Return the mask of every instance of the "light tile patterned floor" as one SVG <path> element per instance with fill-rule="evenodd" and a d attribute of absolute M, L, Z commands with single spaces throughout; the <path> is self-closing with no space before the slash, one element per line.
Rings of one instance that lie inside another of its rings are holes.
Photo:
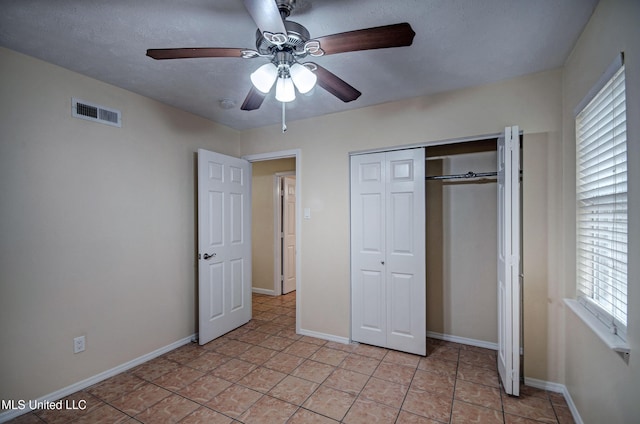
<path fill-rule="evenodd" d="M 422 357 L 362 344 L 347 345 L 295 334 L 295 293 L 278 297 L 253 295 L 253 320 L 244 326 L 204 346 L 189 344 L 70 396 L 68 400 L 86 400 L 87 408 L 83 411 L 40 410 L 17 418 L 13 423 L 210 423 L 214 424 L 251 423 L 329 424 L 339 422 L 348 424 L 371 423 L 574 423 L 570 411 L 562 395 L 522 386 L 520 398 L 509 397 L 500 388 L 494 351 L 458 344 L 428 339 L 428 357 Z"/>

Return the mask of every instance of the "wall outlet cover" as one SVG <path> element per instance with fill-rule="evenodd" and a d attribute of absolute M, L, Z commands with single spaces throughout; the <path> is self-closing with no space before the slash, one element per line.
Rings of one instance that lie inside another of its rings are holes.
<path fill-rule="evenodd" d="M 74 338 L 74 354 L 79 353 L 85 350 L 85 336 L 81 336 Z"/>

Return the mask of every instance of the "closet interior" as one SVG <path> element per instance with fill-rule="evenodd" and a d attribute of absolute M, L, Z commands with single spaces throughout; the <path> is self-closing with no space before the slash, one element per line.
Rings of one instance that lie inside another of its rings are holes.
<path fill-rule="evenodd" d="M 497 138 L 425 147 L 426 203 L 426 288 L 427 334 L 432 337 L 456 341 L 495 349 L 498 343 L 497 266 Z"/>

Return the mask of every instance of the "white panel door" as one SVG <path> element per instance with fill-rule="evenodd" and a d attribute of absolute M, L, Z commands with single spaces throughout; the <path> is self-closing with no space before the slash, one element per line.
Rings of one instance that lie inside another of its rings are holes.
<path fill-rule="evenodd" d="M 352 156 L 351 161 L 351 194 L 352 340 L 423 355 L 426 353 L 425 239 L 424 149 L 411 149 L 400 151 Z"/>
<path fill-rule="evenodd" d="M 504 135 L 498 139 L 498 271 L 498 364 L 499 374 L 507 394 L 519 396 L 520 366 L 520 283 L 519 278 L 520 258 L 520 151 L 519 130 L 518 126 L 506 127 Z"/>
<path fill-rule="evenodd" d="M 424 149 L 409 149 L 386 153 L 387 164 L 386 183 L 386 293 L 387 323 L 388 327 L 387 340 L 387 347 L 398 350 L 422 355 L 426 355 L 426 274 L 425 181 L 425 164 Z"/>
<path fill-rule="evenodd" d="M 248 322 L 251 318 L 251 164 L 245 160 L 199 149 L 198 154 L 198 232 L 199 264 L 198 268 L 199 324 L 199 344 L 204 344 Z"/>
<path fill-rule="evenodd" d="M 386 185 L 385 181 L 386 169 L 385 153 L 351 156 L 351 235 L 352 335 L 352 340 L 379 346 L 386 346 L 387 339 L 386 288 L 385 282 L 386 274 L 385 263 L 386 257 L 385 246 L 386 228 L 385 209 Z"/>
<path fill-rule="evenodd" d="M 285 176 L 283 179 L 283 199 L 282 222 L 283 251 L 282 254 L 282 293 L 285 294 L 290 292 L 296 290 L 296 213 L 296 176 Z"/>

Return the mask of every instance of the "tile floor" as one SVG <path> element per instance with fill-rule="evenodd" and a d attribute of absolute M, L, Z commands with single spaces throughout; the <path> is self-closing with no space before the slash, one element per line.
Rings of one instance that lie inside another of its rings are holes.
<path fill-rule="evenodd" d="M 86 400 L 87 409 L 80 411 L 40 410 L 17 418 L 13 423 L 207 423 L 288 423 L 292 424 L 367 423 L 574 423 L 570 411 L 562 395 L 524 386 L 520 398 L 509 397 L 501 389 L 497 375 L 495 351 L 428 339 L 428 357 L 422 357 L 362 344 L 347 345 L 295 334 L 295 293 L 279 297 L 253 295 L 253 320 L 244 326 L 204 346 L 189 344 L 69 396 L 68 401 Z"/>

